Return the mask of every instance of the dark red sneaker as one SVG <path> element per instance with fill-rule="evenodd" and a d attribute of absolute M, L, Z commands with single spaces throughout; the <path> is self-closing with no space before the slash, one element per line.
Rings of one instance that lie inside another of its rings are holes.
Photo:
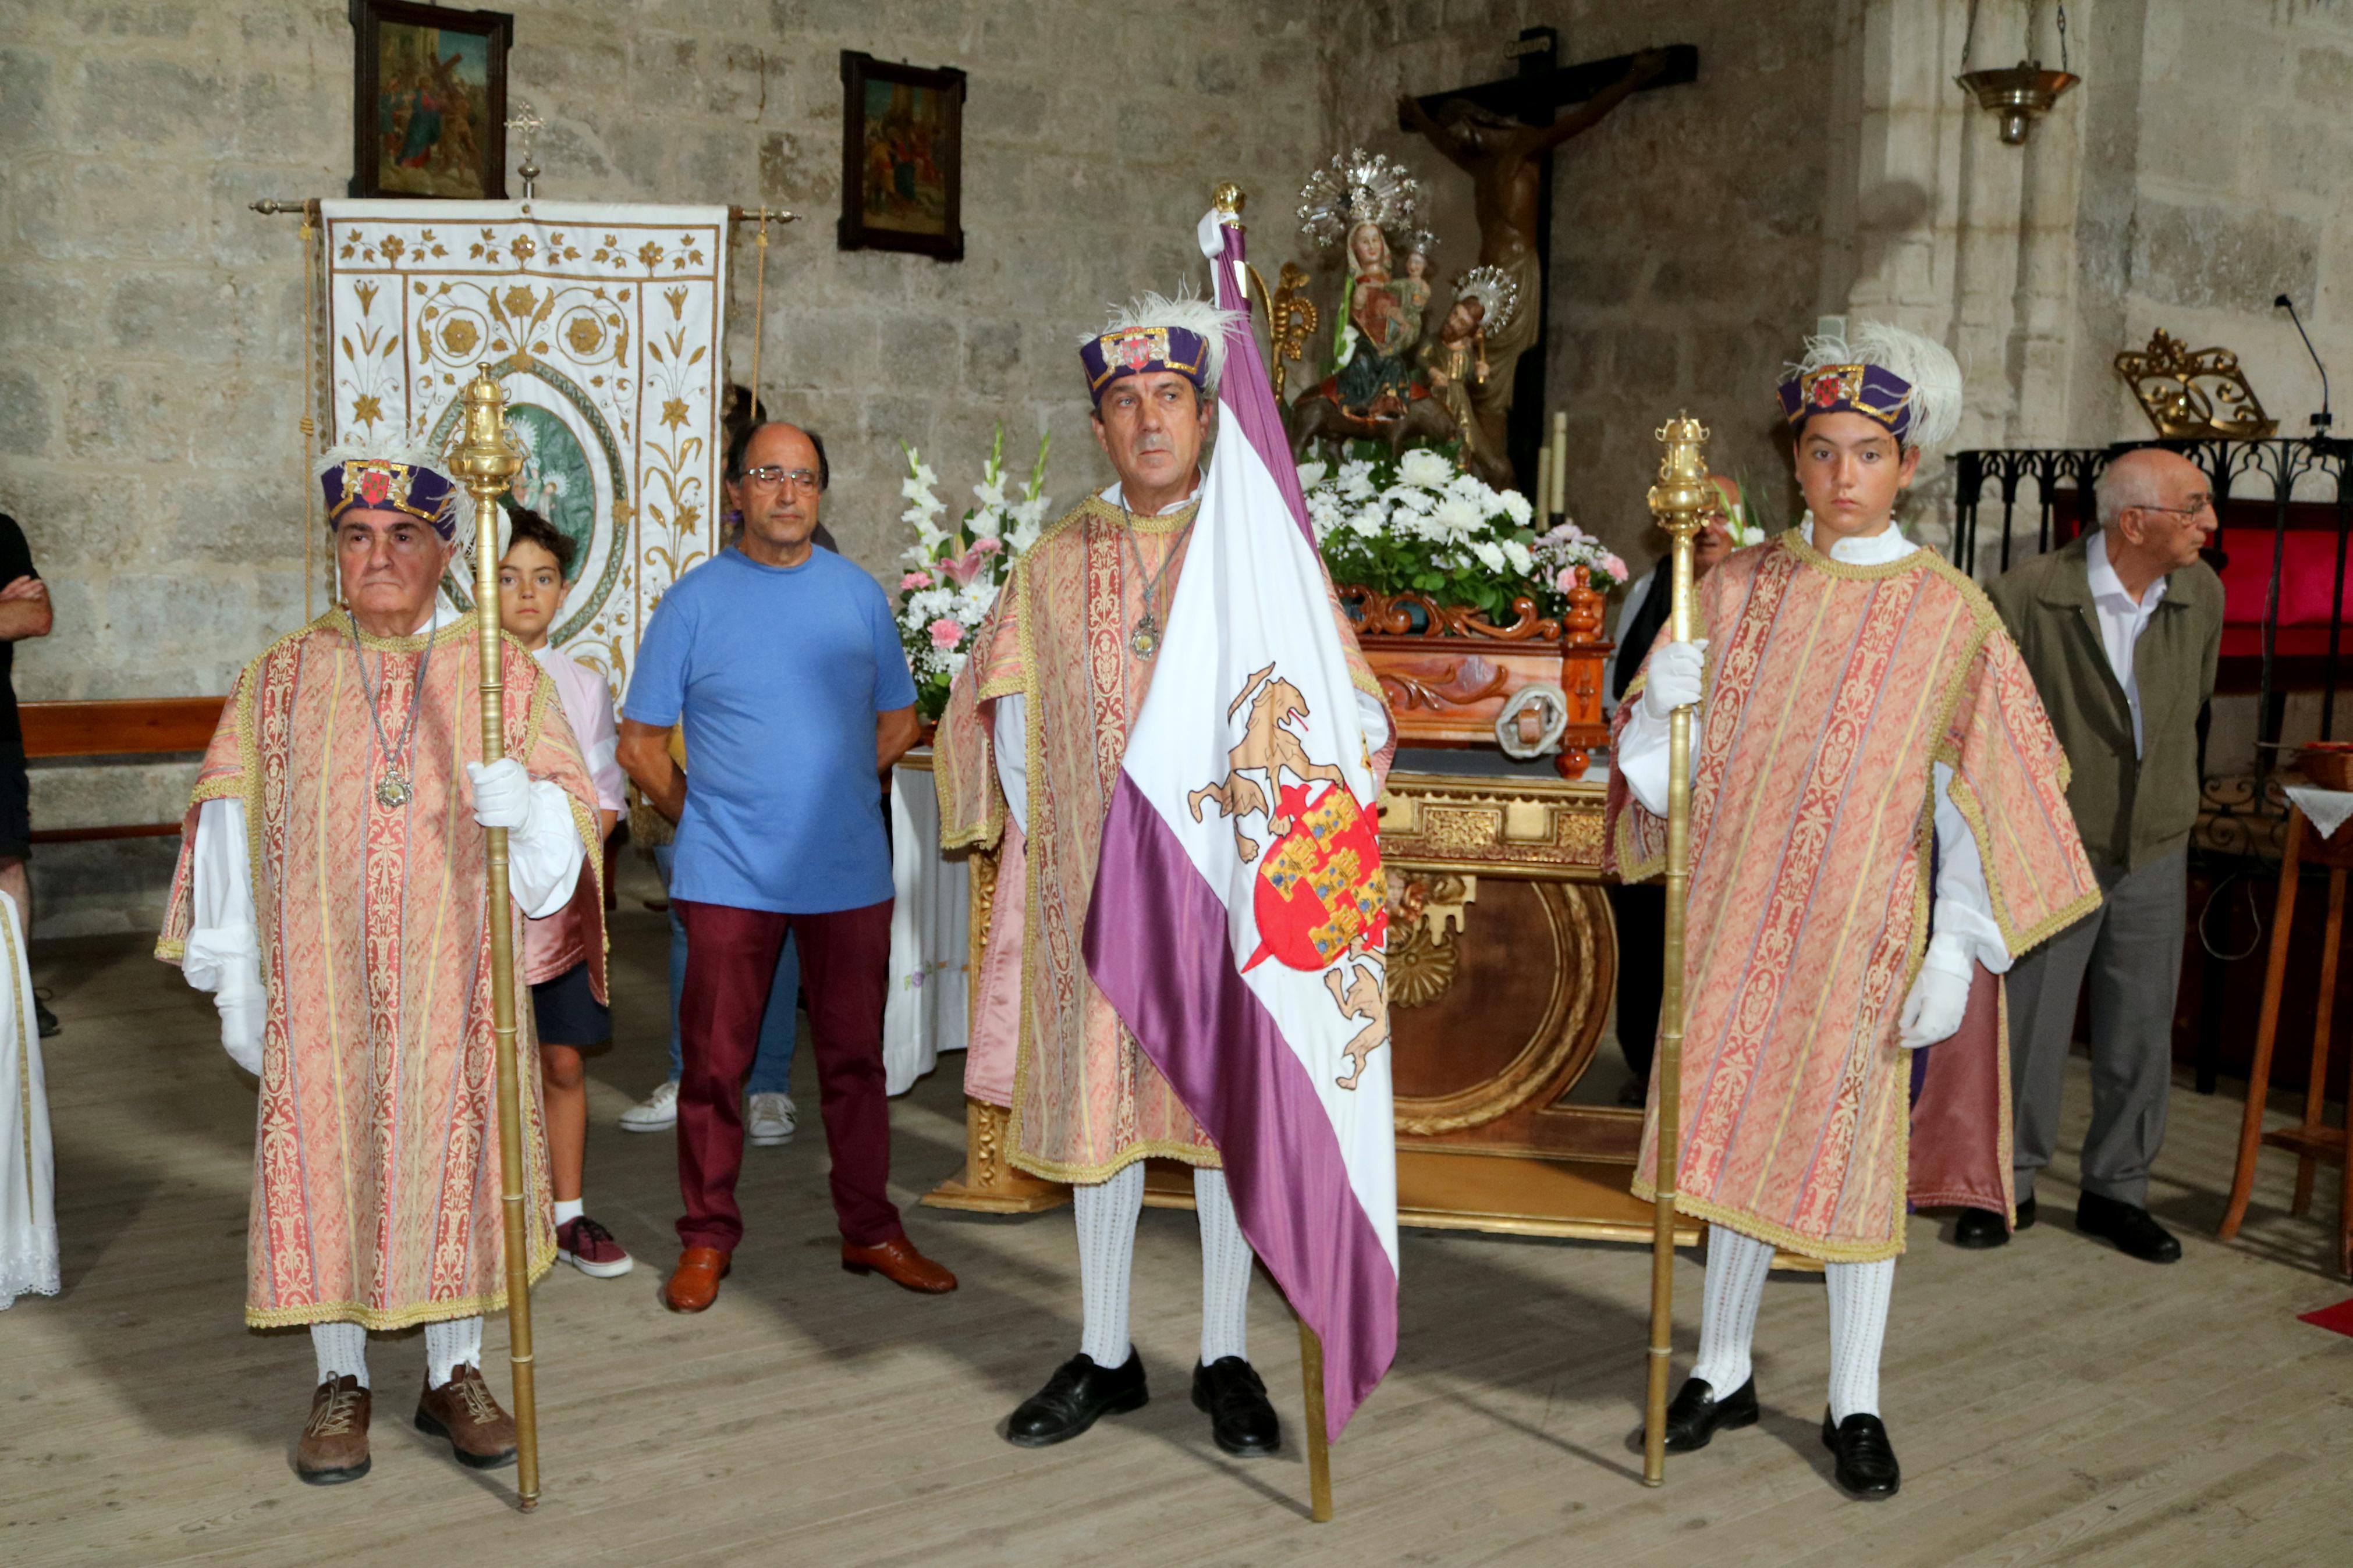
<path fill-rule="evenodd" d="M 585 1215 L 557 1227 L 558 1258 L 578 1268 L 583 1273 L 595 1278 L 614 1278 L 628 1273 L 634 1266 L 633 1259 L 602 1225 Z"/>

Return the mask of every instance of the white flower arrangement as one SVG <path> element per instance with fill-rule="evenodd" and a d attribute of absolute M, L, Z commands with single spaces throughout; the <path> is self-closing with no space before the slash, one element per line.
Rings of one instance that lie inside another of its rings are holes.
<path fill-rule="evenodd" d="M 990 609 L 1017 557 L 1035 542 L 1045 524 L 1050 501 L 1041 489 L 1050 439 L 1042 437 L 1035 463 L 1018 500 L 1008 498 L 1002 458 L 1005 433 L 1000 426 L 974 495 L 977 504 L 953 525 L 939 526 L 947 508 L 936 494 L 937 475 L 902 441 L 909 467 L 901 489 L 908 503 L 901 518 L 913 529 L 917 542 L 905 552 L 896 618 L 918 690 L 918 706 L 925 719 L 936 719 L 945 705 L 949 686 L 968 659 L 972 635 Z"/>
<path fill-rule="evenodd" d="M 1530 502 L 1516 490 L 1496 490 L 1434 448 L 1415 448 L 1399 455 L 1345 456 L 1336 467 L 1317 460 L 1300 465 L 1299 475 L 1310 520 L 1335 581 L 1389 595 L 1414 591 L 1443 604 L 1472 605 L 1496 624 L 1511 624 L 1514 599 L 1528 597 L 1547 616 L 1566 610 L 1573 567 L 1583 567 L 1589 587 L 1605 595 L 1628 578 L 1626 564 L 1570 522 L 1538 536 Z"/>

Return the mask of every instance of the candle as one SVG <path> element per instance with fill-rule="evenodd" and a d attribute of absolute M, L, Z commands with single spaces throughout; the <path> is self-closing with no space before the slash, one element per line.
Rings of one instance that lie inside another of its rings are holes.
<path fill-rule="evenodd" d="M 1538 521 L 1540 530 L 1547 521 L 1542 515 L 1552 488 L 1552 450 L 1549 444 L 1539 447 L 1537 476 L 1535 488 L 1534 505 L 1539 515 Z"/>
<path fill-rule="evenodd" d="M 1556 411 L 1553 416 L 1552 437 L 1552 456 L 1548 500 L 1550 511 L 1556 516 L 1566 513 L 1567 416 L 1565 412 Z"/>

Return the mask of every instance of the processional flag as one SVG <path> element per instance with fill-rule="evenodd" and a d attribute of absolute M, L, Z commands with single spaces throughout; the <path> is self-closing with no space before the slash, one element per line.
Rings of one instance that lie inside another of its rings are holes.
<path fill-rule="evenodd" d="M 1105 828 L 1083 949 L 1094 982 L 1219 1149 L 1242 1230 L 1291 1303 L 1323 1342 L 1327 1434 L 1335 1436 L 1392 1363 L 1397 1337 L 1396 1178 L 1384 957 L 1387 920 L 1371 755 L 1388 741 L 1387 710 L 1356 687 L 1270 384 L 1246 314 L 1229 324 L 1218 437 L 1154 677 L 1129 740 Z M 1221 309 L 1240 310 L 1244 242 L 1240 226 L 1212 212 L 1199 228 Z"/>

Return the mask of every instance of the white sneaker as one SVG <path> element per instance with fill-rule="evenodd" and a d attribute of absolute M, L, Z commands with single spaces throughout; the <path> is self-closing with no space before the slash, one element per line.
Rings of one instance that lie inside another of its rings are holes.
<path fill-rule="evenodd" d="M 677 1120 L 677 1102 L 680 1086 L 676 1079 L 660 1084 L 647 1099 L 622 1113 L 618 1120 L 621 1128 L 634 1132 L 649 1132 L 666 1130 L 674 1126 Z"/>
<path fill-rule="evenodd" d="M 797 1112 L 794 1102 L 788 1095 L 781 1092 L 763 1092 L 750 1095 L 747 1104 L 747 1134 L 749 1142 L 755 1146 L 774 1146 L 790 1142 L 797 1129 Z"/>

